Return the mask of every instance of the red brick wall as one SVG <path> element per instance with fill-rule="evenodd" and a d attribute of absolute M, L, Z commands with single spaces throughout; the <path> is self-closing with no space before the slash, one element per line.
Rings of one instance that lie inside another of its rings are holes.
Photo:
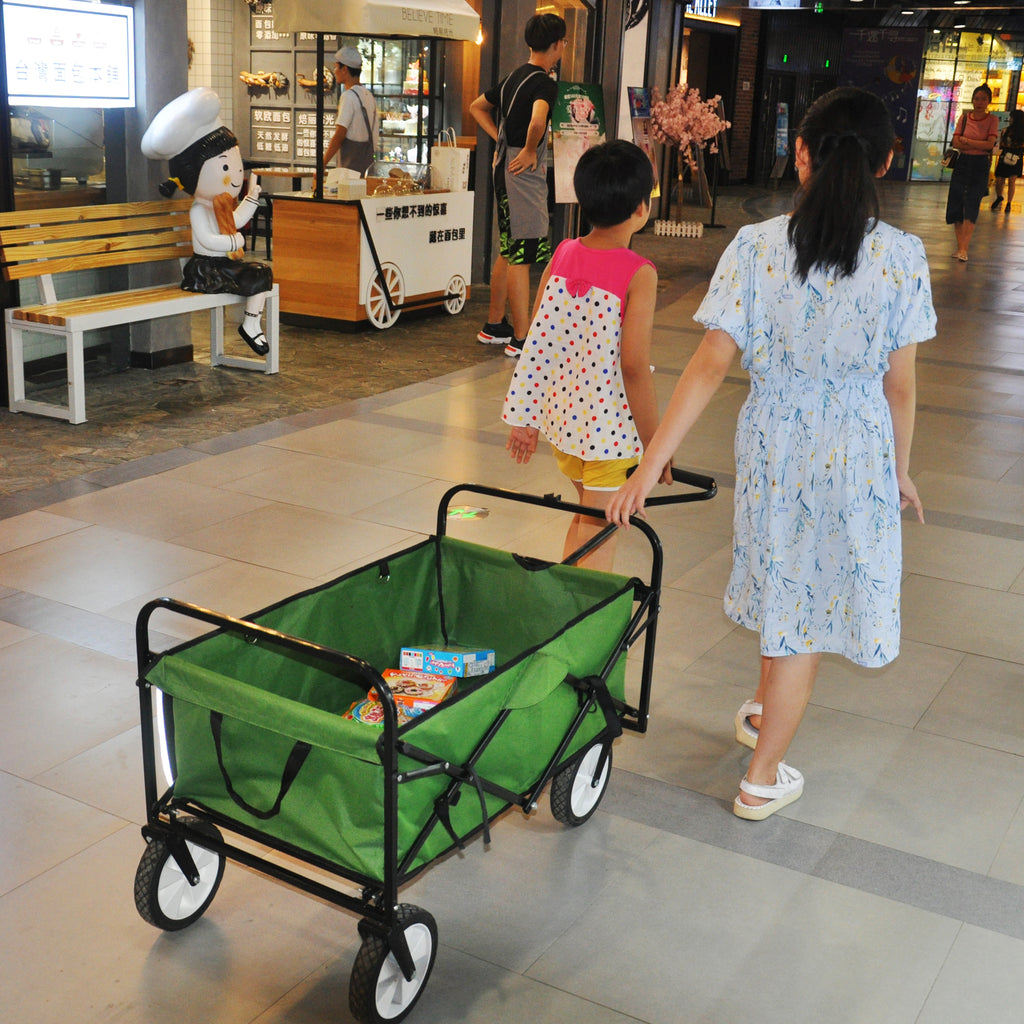
<path fill-rule="evenodd" d="M 761 14 L 759 10 L 742 9 L 734 109 L 730 137 L 732 166 L 729 179 L 735 182 L 747 180 L 755 109 L 759 39 Z M 744 89 L 744 83 L 749 83 L 748 87 Z"/>

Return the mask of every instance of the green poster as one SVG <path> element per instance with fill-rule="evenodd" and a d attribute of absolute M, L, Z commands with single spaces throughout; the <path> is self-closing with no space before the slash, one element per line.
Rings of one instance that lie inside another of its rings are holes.
<path fill-rule="evenodd" d="M 573 186 L 573 177 L 578 159 L 587 149 L 606 140 L 602 90 L 599 85 L 564 82 L 559 82 L 558 94 L 552 117 L 553 149 L 555 180 L 555 201 L 559 203 L 573 203 L 577 202 Z"/>

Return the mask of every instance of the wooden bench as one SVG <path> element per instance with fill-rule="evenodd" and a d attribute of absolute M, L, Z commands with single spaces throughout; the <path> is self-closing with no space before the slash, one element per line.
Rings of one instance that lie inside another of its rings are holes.
<path fill-rule="evenodd" d="M 52 276 L 68 272 L 178 260 L 178 270 L 192 254 L 189 215 L 191 198 L 0 213 L 0 260 L 7 281 L 37 278 L 42 302 L 5 310 L 8 381 L 10 410 L 62 418 L 73 424 L 85 422 L 84 332 L 202 310 L 210 310 L 211 365 L 260 370 L 269 374 L 278 373 L 279 291 L 276 283 L 266 301 L 264 328 L 270 351 L 262 358 L 225 355 L 224 308 L 244 305 L 244 297 L 228 294 L 204 294 L 182 291 L 180 282 L 58 300 Z M 24 336 L 24 331 L 62 337 L 67 350 L 68 402 L 67 408 L 25 398 Z"/>

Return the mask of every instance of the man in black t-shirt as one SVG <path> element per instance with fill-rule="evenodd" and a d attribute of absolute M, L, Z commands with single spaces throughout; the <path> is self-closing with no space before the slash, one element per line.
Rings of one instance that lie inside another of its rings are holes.
<path fill-rule="evenodd" d="M 478 124 L 497 143 L 492 171 L 500 235 L 500 249 L 492 270 L 489 319 L 477 336 L 479 341 L 489 344 L 506 344 L 506 355 L 518 357 L 530 323 L 530 265 L 548 263 L 552 252 L 548 235 L 548 194 L 546 160 L 548 123 L 557 94 L 557 83 L 549 75 L 565 51 L 566 22 L 558 15 L 544 14 L 529 18 L 524 35 L 531 52 L 530 60 L 472 102 L 470 109 Z M 512 313 L 511 326 L 505 318 L 506 300 Z"/>

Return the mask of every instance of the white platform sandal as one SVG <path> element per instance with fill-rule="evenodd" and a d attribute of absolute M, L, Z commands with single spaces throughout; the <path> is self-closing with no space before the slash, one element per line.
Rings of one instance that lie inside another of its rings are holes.
<path fill-rule="evenodd" d="M 735 723 L 736 741 L 752 749 L 755 749 L 759 734 L 759 730 L 750 723 L 749 719 L 752 714 L 760 716 L 763 712 L 762 704 L 752 700 L 748 700 L 741 707 L 737 713 Z"/>
<path fill-rule="evenodd" d="M 745 776 L 740 783 L 741 793 L 768 800 L 766 804 L 755 806 L 748 805 L 737 796 L 734 802 L 733 811 L 736 816 L 748 820 L 763 820 L 784 807 L 794 802 L 802 795 L 804 784 L 803 775 L 797 770 L 780 761 L 777 771 L 776 783 L 772 785 L 761 785 L 750 783 Z"/>

